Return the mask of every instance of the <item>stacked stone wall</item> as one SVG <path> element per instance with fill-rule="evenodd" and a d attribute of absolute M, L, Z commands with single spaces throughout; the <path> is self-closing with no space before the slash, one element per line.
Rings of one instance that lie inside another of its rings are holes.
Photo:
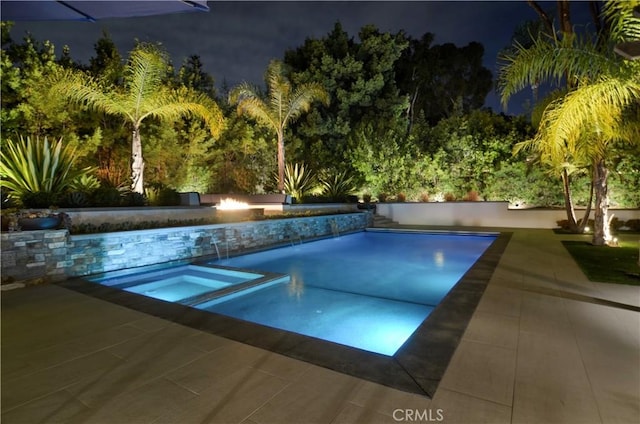
<path fill-rule="evenodd" d="M 44 282 L 53 282 L 68 278 L 179 260 L 187 260 L 209 255 L 226 256 L 271 246 L 301 242 L 311 239 L 361 230 L 369 225 L 372 216 L 368 212 L 336 215 L 246 222 L 239 223 L 171 228 L 70 236 L 66 230 L 49 230 L 3 233 L 1 237 L 2 245 L 2 283 L 4 288 Z"/>

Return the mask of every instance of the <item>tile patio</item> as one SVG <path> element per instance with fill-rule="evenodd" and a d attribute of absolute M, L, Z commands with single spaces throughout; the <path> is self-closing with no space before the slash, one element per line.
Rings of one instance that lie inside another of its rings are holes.
<path fill-rule="evenodd" d="M 439 421 L 449 423 L 636 423 L 640 422 L 640 287 L 589 282 L 559 241 L 568 238 L 546 230 L 515 230 L 460 343 L 432 399 L 396 390 L 151 316 L 50 284 L 2 292 L 1 422 L 8 424 L 17 423 L 235 423 L 256 424 L 279 423 L 379 423 Z"/>

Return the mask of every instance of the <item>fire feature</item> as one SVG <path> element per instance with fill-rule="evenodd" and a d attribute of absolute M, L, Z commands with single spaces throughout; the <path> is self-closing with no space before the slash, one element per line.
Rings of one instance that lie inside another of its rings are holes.
<path fill-rule="evenodd" d="M 249 203 L 239 201 L 232 198 L 224 198 L 226 199 L 221 199 L 220 204 L 216 206 L 216 210 L 243 210 L 250 209 Z"/>

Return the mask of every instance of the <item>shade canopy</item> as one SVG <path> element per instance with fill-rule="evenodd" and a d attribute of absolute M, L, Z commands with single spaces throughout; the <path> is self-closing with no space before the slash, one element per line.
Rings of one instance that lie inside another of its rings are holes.
<path fill-rule="evenodd" d="M 196 11 L 209 11 L 206 0 L 180 0 L 138 1 L 134 0 L 124 1 L 65 1 L 45 0 L 9 1 L 1 0 L 0 5 L 0 16 L 3 21 L 47 21 L 64 20 L 93 22 L 97 20 L 112 18 L 138 17 Z"/>

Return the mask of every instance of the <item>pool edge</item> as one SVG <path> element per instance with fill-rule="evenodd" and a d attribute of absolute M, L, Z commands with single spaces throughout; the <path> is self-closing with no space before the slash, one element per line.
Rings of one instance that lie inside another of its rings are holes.
<path fill-rule="evenodd" d="M 492 275 L 513 233 L 512 232 L 494 233 L 497 237 L 400 349 L 390 357 L 240 320 L 178 304 L 150 298 L 90 282 L 80 277 L 58 282 L 59 286 L 193 328 L 300 360 L 400 390 L 432 398 Z"/>

